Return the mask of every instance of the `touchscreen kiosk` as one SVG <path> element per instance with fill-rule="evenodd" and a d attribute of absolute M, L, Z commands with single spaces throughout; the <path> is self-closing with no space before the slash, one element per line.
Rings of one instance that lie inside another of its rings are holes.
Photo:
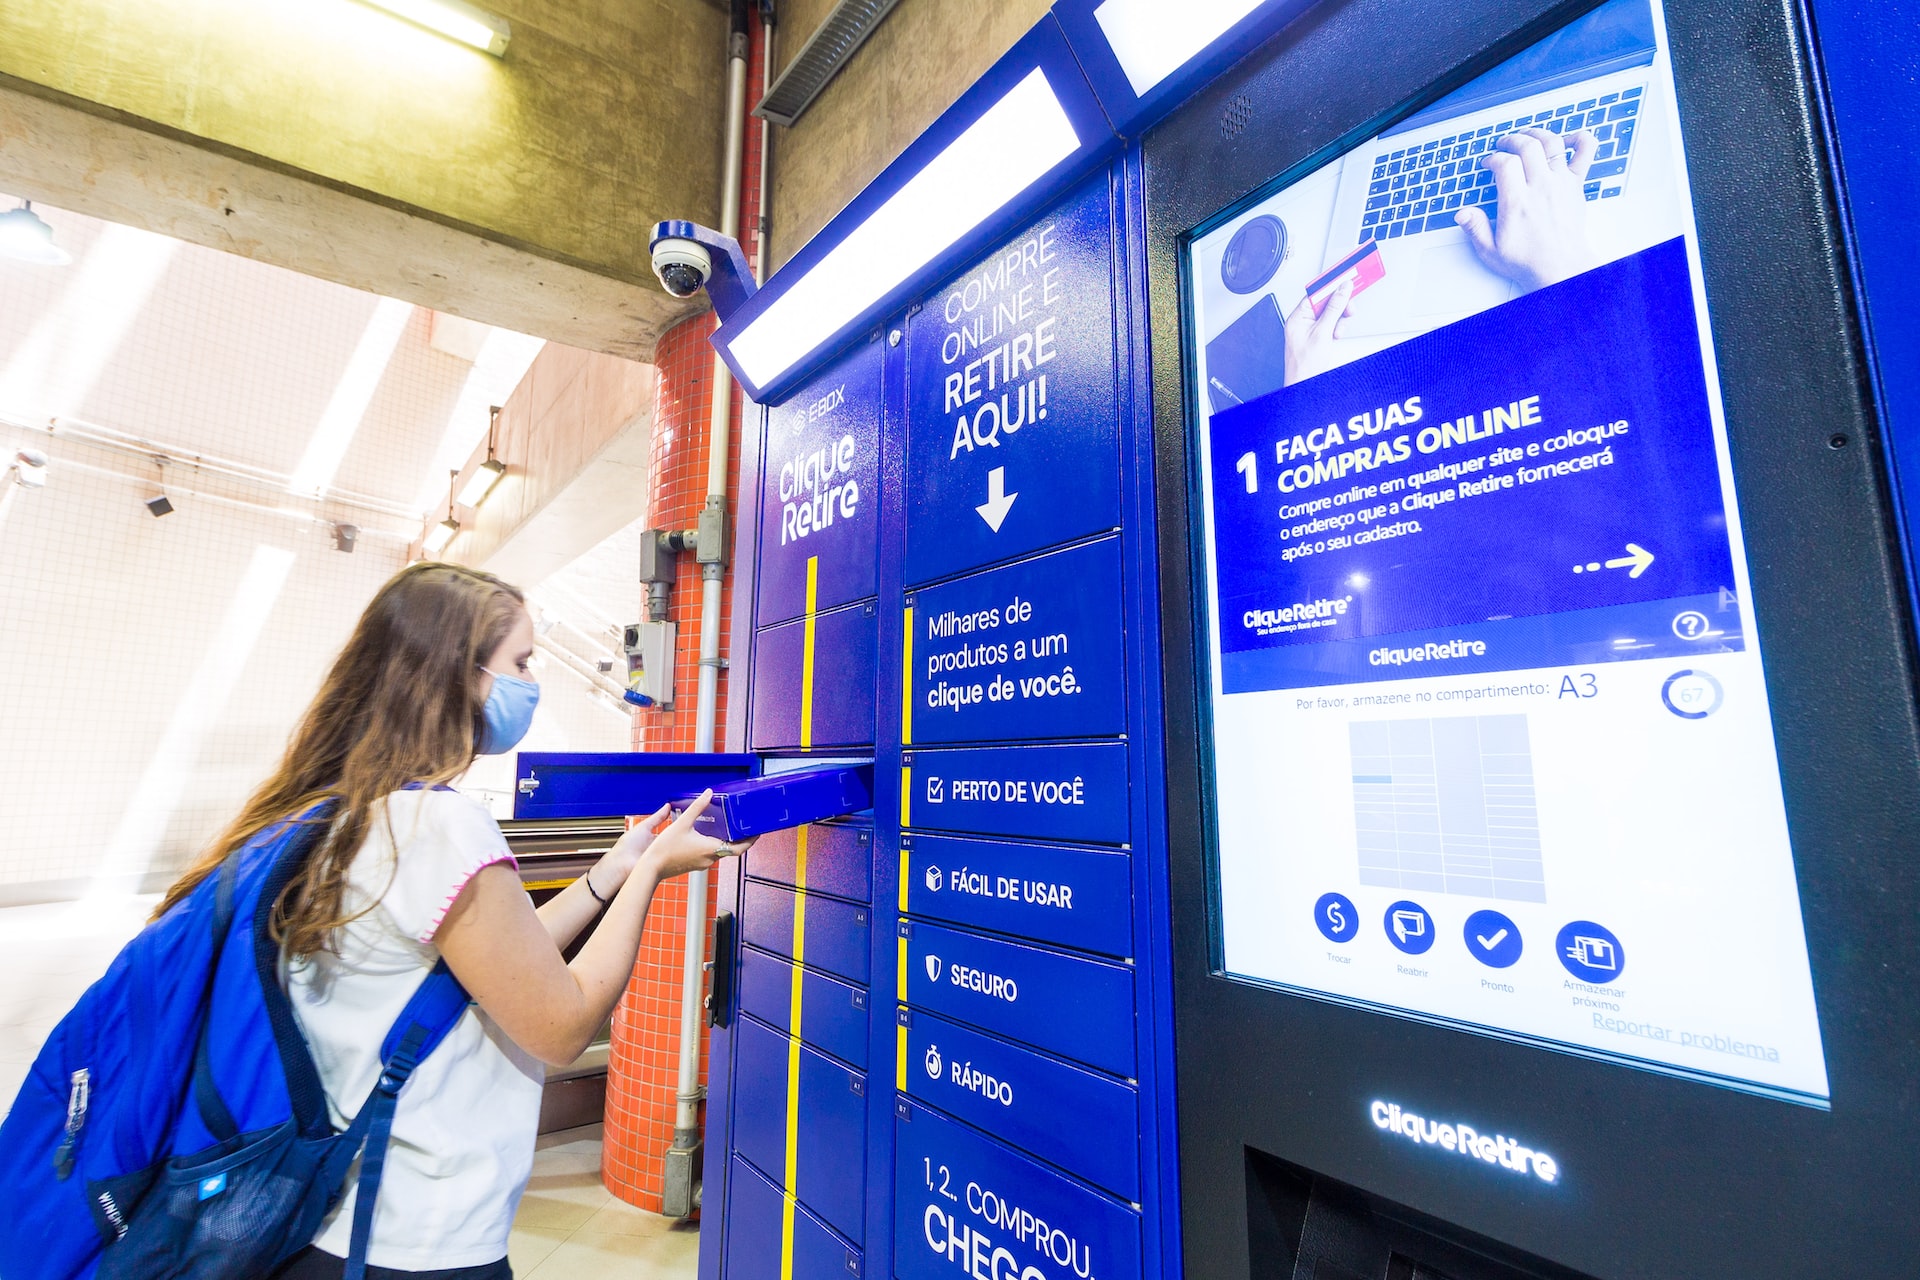
<path fill-rule="evenodd" d="M 1192 734 L 1194 802 L 1169 771 L 1175 885 L 1185 1222 L 1189 1274 L 1535 1276 L 1790 1275 L 1843 1241 L 1863 1258 L 1901 1238 L 1891 1171 L 1911 1190 L 1914 1161 L 1883 1116 L 1912 1001 L 1861 1005 L 1877 961 L 1911 967 L 1865 925 L 1887 896 L 1913 901 L 1899 825 L 1827 781 L 1913 794 L 1912 737 L 1867 730 L 1842 712 L 1861 648 L 1872 648 L 1876 693 L 1911 724 L 1907 637 L 1872 456 L 1844 451 L 1871 430 L 1843 388 L 1861 367 L 1826 255 L 1818 146 L 1760 85 L 1805 84 L 1788 15 L 1734 30 L 1710 3 L 1608 0 L 1595 6 L 1493 6 L 1437 21 L 1417 53 L 1380 56 L 1393 22 L 1378 4 L 1305 19 L 1144 142 L 1149 286 L 1176 355 L 1155 351 L 1160 457 L 1189 483 L 1162 503 L 1171 759 Z M 1744 154 L 1780 156 L 1768 226 L 1733 236 L 1760 180 L 1725 153 L 1736 139 Z M 1821 611 L 1873 632 L 1811 645 Z M 1196 1193 L 1239 1180 L 1246 1199 Z"/>
<path fill-rule="evenodd" d="M 1650 0 L 1611 0 L 1546 42 L 1277 191 L 1189 244 L 1204 533 L 1223 968 L 1230 975 L 1822 1106 L 1829 1097 L 1740 516 L 1717 382 L 1673 80 Z M 1235 290 L 1235 239 L 1275 221 L 1288 228 L 1291 251 L 1257 295 Z"/>

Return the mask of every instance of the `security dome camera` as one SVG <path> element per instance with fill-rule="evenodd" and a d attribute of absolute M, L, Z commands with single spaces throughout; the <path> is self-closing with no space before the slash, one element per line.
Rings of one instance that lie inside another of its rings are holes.
<path fill-rule="evenodd" d="M 657 241 L 651 248 L 652 265 L 656 275 L 669 293 L 676 297 L 688 297 L 699 291 L 712 275 L 712 260 L 706 248 L 691 239 L 667 238 Z"/>

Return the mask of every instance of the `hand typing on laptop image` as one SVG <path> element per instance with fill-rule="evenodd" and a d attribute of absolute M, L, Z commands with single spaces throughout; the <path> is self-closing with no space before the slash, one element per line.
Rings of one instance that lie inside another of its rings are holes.
<path fill-rule="evenodd" d="M 1528 128 L 1505 136 L 1481 156 L 1478 164 L 1490 174 L 1495 195 L 1492 219 L 1478 204 L 1457 209 L 1453 216 L 1482 266 L 1525 293 L 1569 278 L 1600 264 L 1587 234 L 1587 175 L 1599 144 L 1593 135 L 1581 130 L 1565 136 L 1544 128 Z M 1334 345 L 1344 336 L 1344 322 L 1354 311 L 1356 295 L 1379 274 L 1377 252 L 1371 242 L 1309 286 L 1284 323 L 1284 385 L 1288 386 L 1345 363 L 1348 357 Z"/>
<path fill-rule="evenodd" d="M 1493 173 L 1497 195 L 1495 223 L 1477 206 L 1459 208 L 1454 217 L 1485 267 L 1528 292 L 1584 272 L 1599 263 L 1586 233 L 1587 197 L 1583 188 L 1599 142 L 1584 129 L 1566 137 L 1544 128 L 1530 128 L 1508 135 L 1480 158 L 1480 165 Z"/>
<path fill-rule="evenodd" d="M 1413 113 L 1240 215 L 1233 234 L 1252 240 L 1254 223 L 1285 222 L 1290 260 L 1263 274 L 1243 271 L 1245 252 L 1223 260 L 1202 280 L 1196 302 L 1205 342 L 1205 395 L 1213 412 L 1249 401 L 1683 234 L 1684 193 L 1666 164 L 1675 144 L 1667 111 L 1650 91 L 1659 53 L 1650 0 L 1605 0 L 1568 26 Z"/>

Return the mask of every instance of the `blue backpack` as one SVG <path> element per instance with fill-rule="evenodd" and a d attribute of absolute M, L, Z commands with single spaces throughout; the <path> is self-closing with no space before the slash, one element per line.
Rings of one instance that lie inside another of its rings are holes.
<path fill-rule="evenodd" d="M 320 1078 L 278 979 L 279 949 L 268 926 L 272 905 L 330 826 L 332 801 L 262 831 L 129 944 L 51 1034 L 0 1129 L 0 1272 L 4 1280 L 113 1280 L 117 1278 L 219 1280 L 263 1277 L 310 1242 L 342 1195 L 351 1164 L 364 1145 L 346 1277 L 363 1280 L 374 1209 L 397 1098 L 410 1074 L 462 1017 L 470 999 L 442 961 L 416 991 L 382 1044 L 383 1076 L 344 1132 L 333 1131 Z"/>

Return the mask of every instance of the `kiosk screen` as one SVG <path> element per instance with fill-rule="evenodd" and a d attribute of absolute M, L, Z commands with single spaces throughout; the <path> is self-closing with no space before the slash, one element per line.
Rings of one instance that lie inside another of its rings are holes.
<path fill-rule="evenodd" d="M 1514 59 L 1191 240 L 1186 256 L 1207 558 L 1220 965 L 1230 976 L 1824 1107 L 1828 1089 L 1701 277 L 1676 103 L 1658 0 L 1612 0 Z"/>

